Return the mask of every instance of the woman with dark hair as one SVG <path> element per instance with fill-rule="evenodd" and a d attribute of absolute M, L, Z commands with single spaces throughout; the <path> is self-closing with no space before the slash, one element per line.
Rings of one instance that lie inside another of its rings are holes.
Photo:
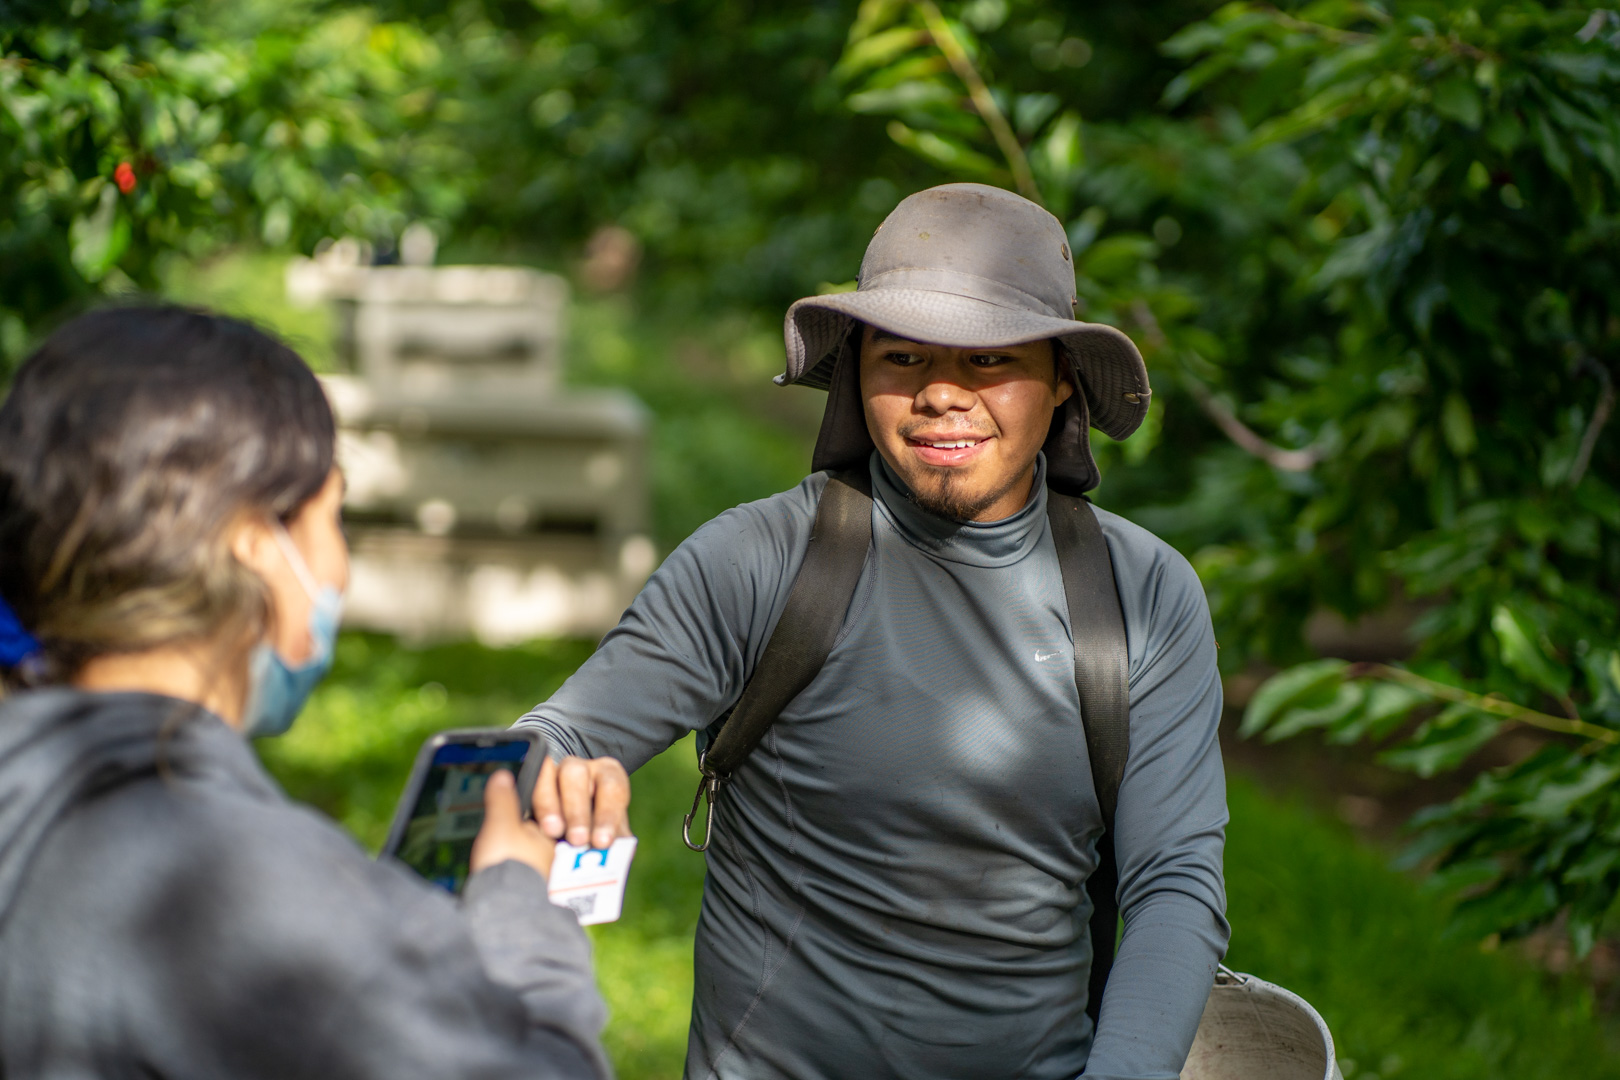
<path fill-rule="evenodd" d="M 244 323 L 178 308 L 123 308 L 89 314 L 63 327 L 23 364 L 0 411 L 0 750 L 0 1075 L 10 1077 L 594 1078 L 610 1074 L 597 1039 L 606 1014 L 590 973 L 588 944 L 572 915 L 546 898 L 552 841 L 520 814 L 508 773 L 490 781 L 470 879 L 460 903 L 397 866 L 372 862 L 335 824 L 289 802 L 259 765 L 243 736 L 284 732 L 329 665 L 349 563 L 338 517 L 343 484 L 334 464 L 334 421 L 318 382 L 293 351 Z"/>

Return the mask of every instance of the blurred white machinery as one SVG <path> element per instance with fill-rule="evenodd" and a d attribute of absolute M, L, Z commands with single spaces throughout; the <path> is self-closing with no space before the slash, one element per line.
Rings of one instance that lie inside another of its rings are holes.
<path fill-rule="evenodd" d="M 645 469 L 646 411 L 633 396 L 619 391 L 563 389 L 559 380 L 568 295 L 564 280 L 518 267 L 370 267 L 356 244 L 339 244 L 287 268 L 288 295 L 301 303 L 331 302 L 337 311 L 337 349 L 352 371 L 322 378 L 340 426 L 339 457 L 346 474 L 345 519 L 354 561 L 344 623 L 420 639 L 472 636 L 492 645 L 548 635 L 601 635 L 615 623 L 657 562 L 648 527 Z"/>

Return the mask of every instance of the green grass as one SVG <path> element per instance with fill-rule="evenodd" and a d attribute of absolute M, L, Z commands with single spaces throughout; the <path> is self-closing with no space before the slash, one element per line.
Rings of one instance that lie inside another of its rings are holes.
<path fill-rule="evenodd" d="M 1318 1007 L 1334 1030 L 1347 1080 L 1588 1080 L 1620 1076 L 1620 1058 L 1584 987 L 1548 979 L 1513 956 L 1446 939 L 1442 905 L 1338 824 L 1296 802 L 1276 799 L 1242 777 L 1233 777 L 1227 871 L 1234 936 L 1228 963 L 1299 992 Z M 292 793 L 333 815 L 373 849 L 379 844 L 418 745 L 430 732 L 449 726 L 503 725 L 552 692 L 591 651 L 590 643 L 561 640 L 496 651 L 466 644 L 407 650 L 382 637 L 347 634 L 341 640 L 336 668 L 290 736 L 261 745 L 268 765 Z M 692 987 L 691 946 L 701 894 L 703 858 L 684 849 L 677 832 L 696 779 L 691 745 L 682 742 L 634 774 L 632 821 L 641 840 L 622 921 L 593 930 L 600 982 L 614 1014 L 605 1039 L 624 1080 L 680 1077 Z"/>
<path fill-rule="evenodd" d="M 1231 824 L 1226 855 L 1232 937 L 1227 964 L 1291 988 L 1315 1004 L 1333 1030 L 1346 1079 L 1483 1080 L 1487 1078 L 1586 1080 L 1620 1076 L 1613 1021 L 1594 1018 L 1591 994 L 1573 979 L 1554 981 L 1510 952 L 1484 953 L 1476 944 L 1449 939 L 1444 906 L 1406 876 L 1390 869 L 1388 856 L 1357 841 L 1345 827 L 1296 802 L 1275 799 L 1239 776 L 1230 783 Z"/>

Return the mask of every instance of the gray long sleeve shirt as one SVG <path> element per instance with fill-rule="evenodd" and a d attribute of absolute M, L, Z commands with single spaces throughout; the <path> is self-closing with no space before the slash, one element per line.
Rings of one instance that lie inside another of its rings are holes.
<path fill-rule="evenodd" d="M 391 861 L 373 862 L 335 824 L 286 800 L 238 733 L 194 705 L 155 695 L 47 689 L 19 694 L 0 703 L 0 1074 L 12 1080 L 235 1078 L 239 1080 L 602 1080 L 612 1074 L 597 1039 L 606 1015 L 590 969 L 589 943 L 570 913 L 549 903 L 544 879 L 529 867 L 510 861 L 473 875 L 460 902 Z"/>
<path fill-rule="evenodd" d="M 1000 1077 L 1174 1080 L 1183 1063 L 1228 936 L 1221 863 L 1227 812 L 1216 732 L 1222 698 L 1206 601 L 1190 565 L 1162 541 L 1112 514 L 1098 513 L 1115 566 L 1128 640 L 1132 746 L 1115 816 L 1124 933 L 1095 1036 L 1085 1011 L 1091 953 L 1085 888 L 1101 827 L 1073 676 L 1072 640 L 1041 474 L 1026 508 L 1002 522 L 951 522 L 919 509 L 874 453 L 873 546 L 839 637 L 821 674 L 795 699 L 721 794 L 696 943 L 696 985 L 687 1078 Z M 739 697 L 781 613 L 806 549 L 825 474 L 814 474 L 791 491 L 720 514 L 671 554 L 599 650 L 552 698 L 524 717 L 568 753 L 616 756 L 632 769 L 718 716 Z"/>

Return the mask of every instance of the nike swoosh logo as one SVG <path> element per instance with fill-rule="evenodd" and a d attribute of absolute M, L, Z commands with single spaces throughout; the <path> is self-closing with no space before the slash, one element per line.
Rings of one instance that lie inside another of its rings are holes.
<path fill-rule="evenodd" d="M 1053 651 L 1049 652 L 1041 650 L 1036 650 L 1034 657 L 1035 661 L 1040 663 L 1061 655 L 1059 651 Z"/>

